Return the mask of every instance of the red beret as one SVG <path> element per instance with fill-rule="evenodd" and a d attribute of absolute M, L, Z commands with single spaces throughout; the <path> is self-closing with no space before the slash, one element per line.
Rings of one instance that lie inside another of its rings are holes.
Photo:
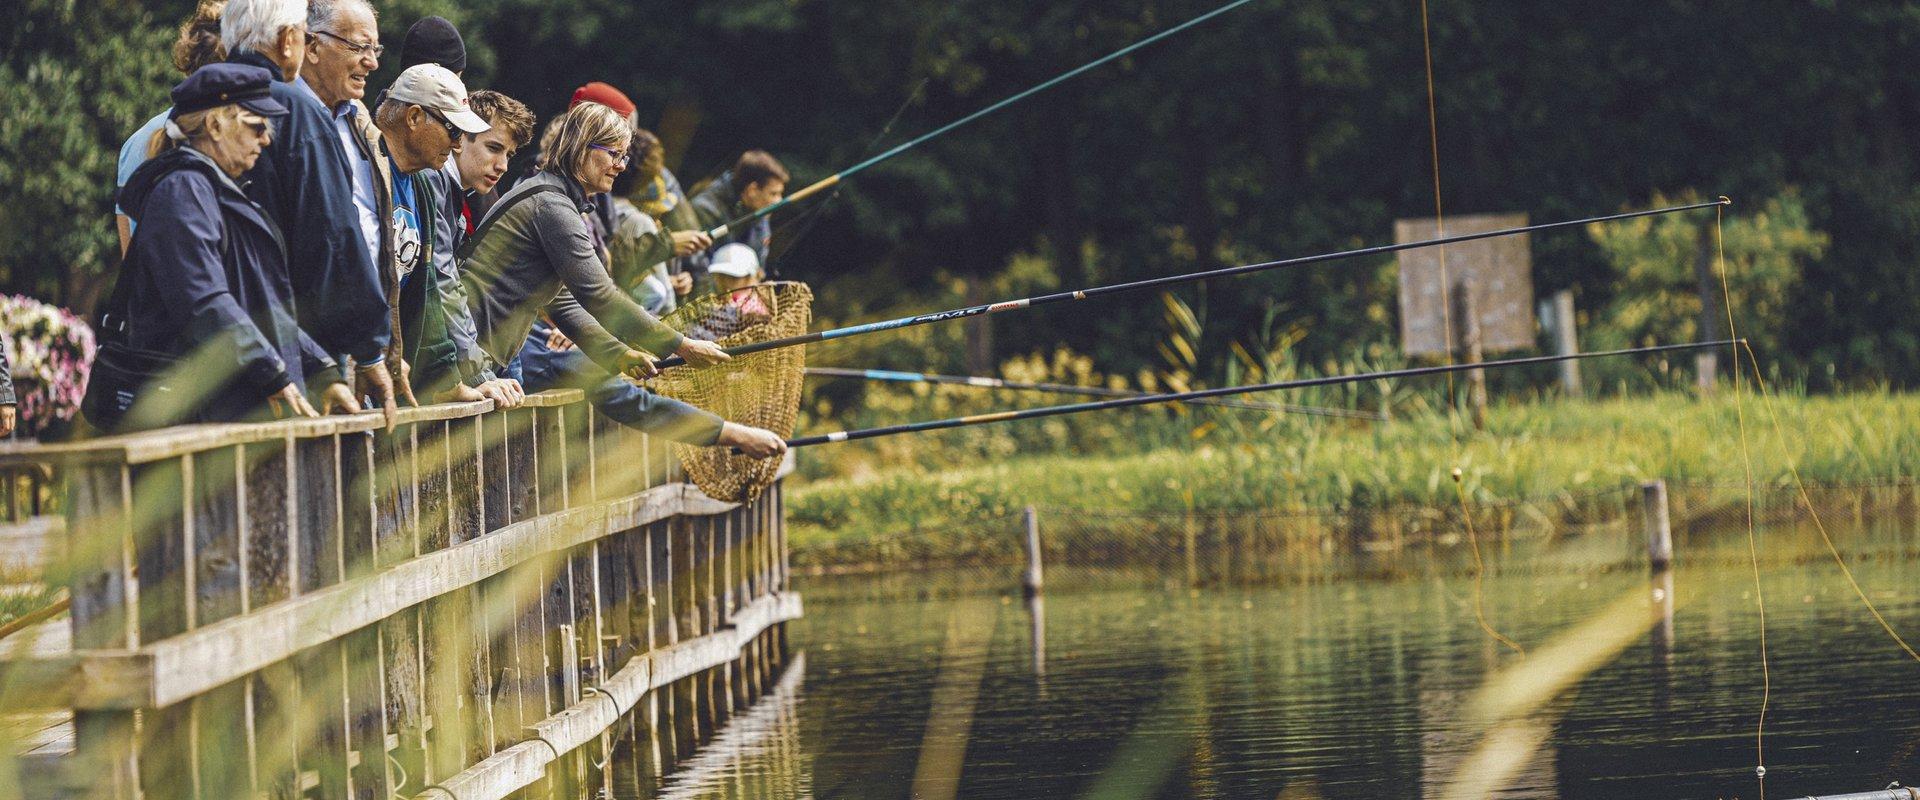
<path fill-rule="evenodd" d="M 604 82 L 595 81 L 586 84 L 577 89 L 573 95 L 569 109 L 584 102 L 592 102 L 607 106 L 624 116 L 635 114 L 636 106 L 626 95 L 616 88 Z"/>

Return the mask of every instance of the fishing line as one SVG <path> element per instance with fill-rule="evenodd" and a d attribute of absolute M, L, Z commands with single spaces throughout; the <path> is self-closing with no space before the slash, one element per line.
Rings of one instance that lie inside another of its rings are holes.
<path fill-rule="evenodd" d="M 1525 649 L 1515 641 L 1496 630 L 1490 623 L 1485 615 L 1483 585 L 1484 564 L 1472 518 L 1471 510 L 1468 505 L 1460 468 L 1454 467 L 1451 473 L 1474 563 L 1472 586 L 1473 611 L 1479 626 L 1485 634 L 1509 648 L 1522 657 L 1526 655 Z"/>
<path fill-rule="evenodd" d="M 1427 0 L 1421 0 L 1420 4 L 1427 97 L 1436 235 L 1444 239 L 1445 233 L 1441 186 L 1440 159 L 1437 134 L 1437 105 Z M 1453 364 L 1452 291 L 1444 244 L 1437 249 L 1441 287 L 1440 295 L 1443 326 L 1442 332 L 1446 363 Z M 1447 379 L 1448 397 L 1455 397 L 1454 377 L 1450 372 Z"/>
<path fill-rule="evenodd" d="M 1864 591 L 1838 550 L 1814 504 L 1797 467 L 1797 458 L 1787 457 L 1786 463 L 1800 500 L 1805 505 L 1826 548 L 1851 588 L 1879 625 L 1910 658 L 1920 663 L 1920 654 L 1891 625 Z M 1757 366 L 1757 358 L 1750 346 L 1742 342 L 1748 353 L 1749 367 L 1753 372 L 1756 385 L 1759 389 L 1763 407 L 1766 411 L 1783 455 L 1787 455 L 1787 440 L 1774 403 L 1771 390 Z"/>
<path fill-rule="evenodd" d="M 1437 127 L 1437 107 L 1428 6 L 1427 0 L 1420 0 L 1423 51 L 1426 83 L 1432 180 L 1436 237 L 1446 238 Z M 1484 603 L 1484 564 L 1462 478 L 1461 469 L 1456 466 L 1451 472 L 1463 523 L 1473 556 L 1472 593 L 1474 617 L 1484 633 L 1524 657 L 1526 652 L 1518 643 L 1496 630 L 1487 619 Z M 1445 364 L 1454 365 L 1453 314 L 1453 289 L 1444 245 L 1436 249 L 1439 264 L 1442 329 Z M 1459 400 L 1453 372 L 1447 372 L 1447 396 L 1452 400 L 1457 420 Z M 1459 463 L 1464 448 L 1458 436 L 1454 440 L 1454 461 Z M 1468 402 L 1478 402 L 1477 397 Z"/>
<path fill-rule="evenodd" d="M 1474 365 L 1446 365 L 1293 380 L 1260 384 L 1160 394 L 992 413 L 798 437 L 787 440 L 788 447 L 793 448 L 887 436 L 1010 421 L 1040 418 L 1091 411 L 1290 389 L 1335 385 L 1375 380 L 1435 375 L 1472 368 L 1493 369 L 1578 360 L 1701 349 L 1730 345 L 1732 340 L 1718 340 L 1559 355 L 1535 356 L 1485 362 Z"/>
<path fill-rule="evenodd" d="M 1136 397 L 1148 394 L 1144 391 L 1040 382 L 1026 382 L 976 376 L 961 376 L 881 370 L 851 369 L 823 367 L 809 367 L 804 371 L 810 376 L 910 383 L 926 383 L 1049 393 L 1109 397 Z M 1270 411 L 1383 421 L 1384 414 L 1346 409 L 1230 400 L 1201 399 L 1190 404 L 1251 410 Z"/>
<path fill-rule="evenodd" d="M 1744 401 L 1740 387 L 1739 346 L 1731 350 L 1732 384 L 1741 451 L 1746 479 L 1746 526 L 1754 595 L 1758 612 L 1760 665 L 1762 678 L 1762 693 L 1755 725 L 1755 738 L 1757 793 L 1761 800 L 1765 798 L 1765 760 L 1764 741 L 1766 717 L 1770 706 L 1771 681 L 1764 594 L 1758 557 L 1758 535 L 1755 520 L 1755 484 L 1753 467 L 1744 415 Z M 1727 319 L 1729 337 L 1738 338 L 1731 300 L 1730 285 L 1724 252 L 1723 210 L 1717 206 L 1714 229 L 1717 267 L 1723 294 L 1723 304 Z"/>
<path fill-rule="evenodd" d="M 1254 0 L 1233 0 L 1224 5 L 1143 39 L 999 101 L 829 176 L 776 202 L 732 220 L 708 232 L 713 239 L 724 238 L 730 229 L 750 222 L 835 185 L 845 179 L 924 143 L 1102 65 L 1249 3 Z"/>
<path fill-rule="evenodd" d="M 844 186 L 835 186 L 832 192 L 819 204 L 809 209 L 798 219 L 791 221 L 776 231 L 775 241 L 785 241 L 779 253 L 769 255 L 768 264 L 772 265 L 790 252 L 816 228 L 824 216 L 844 190 Z M 882 127 L 880 131 L 861 152 L 862 158 L 870 155 L 888 136 L 907 110 L 918 100 L 931 78 L 925 76 L 915 87 Z M 790 227 L 799 228 L 790 238 L 776 235 Z M 779 271 L 770 269 L 769 276 L 777 279 Z"/>
<path fill-rule="evenodd" d="M 1730 200 L 1722 197 L 1714 201 L 1643 210 L 1444 237 L 1415 242 L 1388 244 L 1322 254 L 1248 264 L 1200 272 L 1164 276 L 1117 284 L 948 310 L 726 347 L 727 354 L 739 355 L 853 336 L 1063 302 L 1079 301 L 1103 295 L 1183 284 L 1295 266 L 1398 252 L 1416 248 L 1537 232 L 1547 230 L 1680 212 L 1728 204 Z M 684 365 L 684 359 L 676 355 L 660 359 L 654 364 L 659 370 Z"/>

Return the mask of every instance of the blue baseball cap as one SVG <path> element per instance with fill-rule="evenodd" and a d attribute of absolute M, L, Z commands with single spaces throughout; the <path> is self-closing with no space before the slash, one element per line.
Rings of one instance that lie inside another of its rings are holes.
<path fill-rule="evenodd" d="M 262 67 L 233 63 L 216 63 L 200 67 L 174 88 L 171 93 L 173 107 L 168 119 L 176 119 L 182 115 L 236 103 L 248 111 L 268 117 L 283 116 L 289 111 L 271 96 L 272 73 Z"/>

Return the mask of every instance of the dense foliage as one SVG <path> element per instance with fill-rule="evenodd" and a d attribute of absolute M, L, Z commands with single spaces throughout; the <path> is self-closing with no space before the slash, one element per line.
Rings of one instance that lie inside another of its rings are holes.
<path fill-rule="evenodd" d="M 850 182 L 836 199 L 781 218 L 779 271 L 817 285 L 826 313 L 842 320 L 904 306 L 963 281 L 1008 285 L 1002 273 L 1022 262 L 1058 286 L 1084 285 L 1383 242 L 1395 217 L 1431 215 L 1433 205 L 1419 3 L 1257 2 L 884 164 Z M 1804 228 L 1791 279 L 1756 288 L 1773 360 L 1815 382 L 1920 380 L 1920 170 L 1911 133 L 1920 114 L 1920 4 L 1666 0 L 1608 5 L 1499 1 L 1431 5 L 1441 174 L 1448 213 L 1524 211 L 1538 222 L 1611 211 L 1661 195 L 1733 195 L 1732 220 L 1791 193 Z M 463 27 L 474 54 L 468 82 L 523 98 L 544 116 L 562 108 L 573 85 L 607 79 L 633 94 L 688 183 L 714 174 L 746 146 L 776 150 L 804 183 L 859 160 L 904 102 L 890 145 L 1213 6 L 1213 0 L 1070 0 L 1058 3 L 771 0 L 401 0 L 380 3 L 385 43 L 396 48 L 406 25 L 423 13 L 444 13 Z M 84 308 L 111 261 L 110 150 L 165 98 L 167 33 L 188 0 L 23 0 L 0 12 L 8 48 L 0 64 L 0 205 L 7 208 L 0 286 Z M 1391 262 L 1379 259 L 1268 274 L 1179 292 L 1207 324 L 1195 348 L 1199 377 L 1224 381 L 1237 343 L 1258 353 L 1280 335 L 1310 364 L 1353 357 L 1357 344 L 1393 341 L 1395 298 Z M 995 320 L 997 359 L 1069 346 L 1112 375 L 1163 367 L 1164 303 L 1148 295 Z M 1571 231 L 1534 238 L 1537 289 L 1575 288 L 1581 308 L 1596 316 L 1641 284 L 1587 234 Z M 1678 339 L 1680 328 L 1644 332 Z"/>

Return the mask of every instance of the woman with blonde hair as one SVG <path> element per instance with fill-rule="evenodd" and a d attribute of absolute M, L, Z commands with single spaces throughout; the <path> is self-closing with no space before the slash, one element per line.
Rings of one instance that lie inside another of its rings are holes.
<path fill-rule="evenodd" d="M 652 316 L 616 285 L 594 242 L 587 218 L 590 196 L 609 192 L 616 177 L 627 168 L 632 129 L 624 115 L 597 103 L 581 103 L 553 121 L 552 145 L 542 151 L 543 168 L 502 197 L 462 247 L 461 279 L 465 283 L 482 350 L 497 362 L 507 364 L 520 352 L 540 311 L 545 310 L 557 327 L 608 373 L 649 372 L 655 356 L 678 354 L 696 368 L 725 361 L 729 357 L 713 342 L 686 338 Z M 615 416 L 624 424 L 686 443 L 731 446 L 758 457 L 779 455 L 785 443 L 772 432 L 728 422 L 678 401 L 647 395 L 649 402 L 629 415 Z M 540 375 L 518 375 L 528 391 L 540 391 Z"/>
<path fill-rule="evenodd" d="M 189 423 L 317 414 L 305 396 L 306 365 L 330 361 L 296 324 L 281 231 L 234 181 L 253 165 L 273 137 L 272 121 L 288 112 L 270 93 L 271 74 L 261 67 L 214 63 L 200 68 L 172 91 L 173 109 L 164 128 L 151 139 L 148 159 L 131 177 L 120 201 L 137 225 L 112 296 L 102 312 L 99 330 L 103 345 L 82 406 L 93 425 L 110 431 Z"/>

